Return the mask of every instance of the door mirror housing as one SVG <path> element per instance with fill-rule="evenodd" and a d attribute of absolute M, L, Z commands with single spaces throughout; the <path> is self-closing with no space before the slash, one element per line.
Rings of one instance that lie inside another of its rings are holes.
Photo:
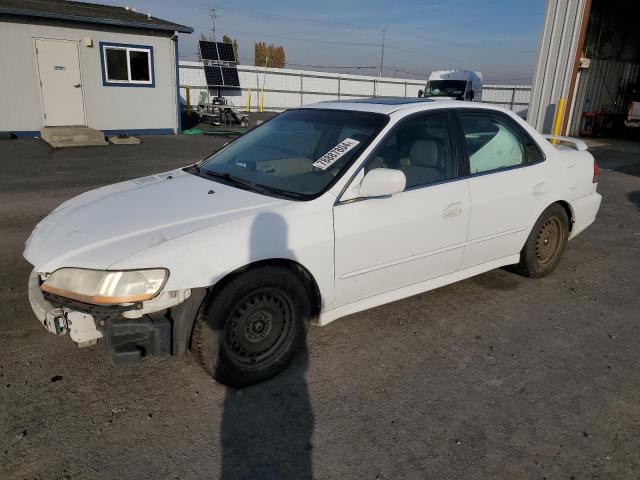
<path fill-rule="evenodd" d="M 467 98 L 472 101 L 474 99 L 475 95 L 474 91 L 472 90 L 470 90 L 467 94 Z"/>
<path fill-rule="evenodd" d="M 379 168 L 371 170 L 366 174 L 361 183 L 359 189 L 360 197 L 364 197 L 368 198 L 389 196 L 404 191 L 406 184 L 406 178 L 403 172 L 397 169 Z"/>
<path fill-rule="evenodd" d="M 418 97 L 421 98 L 423 97 L 424 93 L 424 91 L 423 90 L 419 90 L 418 93 Z"/>

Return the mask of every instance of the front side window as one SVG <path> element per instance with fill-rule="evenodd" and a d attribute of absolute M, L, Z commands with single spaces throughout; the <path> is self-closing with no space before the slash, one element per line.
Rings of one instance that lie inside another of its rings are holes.
<path fill-rule="evenodd" d="M 503 169 L 537 161 L 542 158 L 542 153 L 534 142 L 525 135 L 521 128 L 509 121 L 500 114 L 471 112 L 462 112 L 458 114 L 464 136 L 469 159 L 470 174 L 474 174 Z"/>
<path fill-rule="evenodd" d="M 198 165 L 193 172 L 201 176 L 218 180 L 231 185 L 262 193 L 302 199 L 313 198 L 331 186 L 368 145 L 388 122 L 388 116 L 374 113 L 319 109 L 299 109 L 284 112 L 266 123 L 242 136 Z"/>
<path fill-rule="evenodd" d="M 118 44 L 108 44 L 100 43 L 103 63 L 103 84 L 108 85 L 127 86 L 125 85 L 153 86 L 154 81 L 153 76 L 153 51 L 152 47 L 139 46 L 133 46 Z"/>
<path fill-rule="evenodd" d="M 436 113 L 417 116 L 403 122 L 396 128 L 375 153 L 365 168 L 366 172 L 375 168 L 386 168 L 399 169 L 406 175 L 406 189 L 414 188 L 455 178 L 459 175 L 457 159 L 452 148 L 451 133 L 449 126 L 448 113 Z"/>

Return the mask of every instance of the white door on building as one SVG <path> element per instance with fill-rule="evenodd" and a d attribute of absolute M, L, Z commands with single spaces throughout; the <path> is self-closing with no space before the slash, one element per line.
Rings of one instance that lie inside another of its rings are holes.
<path fill-rule="evenodd" d="M 74 41 L 43 39 L 36 39 L 36 50 L 45 126 L 80 126 L 86 124 L 79 58 L 78 43 Z"/>

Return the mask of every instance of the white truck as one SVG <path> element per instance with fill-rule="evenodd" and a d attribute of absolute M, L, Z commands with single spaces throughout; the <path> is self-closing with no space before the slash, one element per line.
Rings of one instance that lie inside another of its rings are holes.
<path fill-rule="evenodd" d="M 424 90 L 420 90 L 418 96 L 425 98 L 433 98 L 453 100 L 457 100 L 474 101 L 474 99 L 480 100 L 482 88 L 482 73 L 465 70 L 443 70 L 441 71 L 433 71 L 429 77 Z"/>

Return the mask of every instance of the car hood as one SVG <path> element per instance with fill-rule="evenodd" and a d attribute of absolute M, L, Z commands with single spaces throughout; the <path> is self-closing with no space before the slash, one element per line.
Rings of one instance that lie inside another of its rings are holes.
<path fill-rule="evenodd" d="M 280 206 L 288 201 L 258 194 L 205 179 L 180 170 L 141 178 L 107 186 L 87 192 L 62 204 L 38 224 L 27 241 L 24 256 L 40 272 L 50 272 L 63 267 L 76 267 L 105 269 L 114 263 L 141 251 L 187 234 Z"/>

